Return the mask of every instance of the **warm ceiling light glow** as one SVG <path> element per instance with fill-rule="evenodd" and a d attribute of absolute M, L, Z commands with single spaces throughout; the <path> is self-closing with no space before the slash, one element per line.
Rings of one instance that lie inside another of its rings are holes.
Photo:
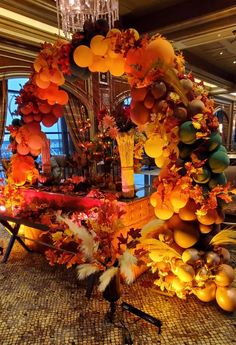
<path fill-rule="evenodd" d="M 223 55 L 223 51 L 222 52 L 221 50 L 220 55 Z"/>
<path fill-rule="evenodd" d="M 233 64 L 236 64 L 236 60 L 235 61 L 234 59 Z"/>
<path fill-rule="evenodd" d="M 38 21 L 20 14 L 1 8 L 0 17 L 4 17 L 5 18 L 10 19 L 15 22 L 19 22 L 37 29 L 38 30 L 44 31 L 53 34 L 58 35 L 58 28 L 44 23 Z M 61 34 L 59 35 L 64 36 L 62 32 L 59 33 Z"/>
<path fill-rule="evenodd" d="M 220 33 L 216 36 L 221 37 L 221 34 Z"/>
<path fill-rule="evenodd" d="M 194 81 L 198 83 L 203 82 L 205 86 L 212 88 L 216 88 L 217 86 L 217 85 L 204 81 L 197 78 L 194 78 Z"/>

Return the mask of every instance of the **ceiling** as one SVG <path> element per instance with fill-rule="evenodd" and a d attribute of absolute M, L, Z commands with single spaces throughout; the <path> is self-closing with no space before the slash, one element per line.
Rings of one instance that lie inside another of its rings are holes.
<path fill-rule="evenodd" d="M 236 0 L 206 0 L 202 1 L 188 0 L 120 0 L 120 25 L 124 28 L 133 27 L 142 33 L 152 33 L 159 32 L 172 41 L 177 49 L 182 49 L 189 69 L 194 71 L 199 77 L 217 86 L 212 89 L 215 94 L 223 92 L 219 90 L 224 89 L 224 93 L 236 92 Z M 16 59 L 25 59 L 31 62 L 39 48 L 41 41 L 54 41 L 57 36 L 57 21 L 55 0 L 26 0 L 22 1 L 16 0 L 0 0 L 0 65 L 1 57 L 6 59 L 12 57 Z"/>

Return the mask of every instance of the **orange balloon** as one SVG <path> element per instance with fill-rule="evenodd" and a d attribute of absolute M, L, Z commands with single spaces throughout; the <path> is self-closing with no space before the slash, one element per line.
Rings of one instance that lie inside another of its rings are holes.
<path fill-rule="evenodd" d="M 112 75 L 118 77 L 123 75 L 124 73 L 124 59 L 123 57 L 119 57 L 115 59 L 112 59 L 110 65 L 109 70 Z"/>
<path fill-rule="evenodd" d="M 42 122 L 45 127 L 50 127 L 54 125 L 57 121 L 58 119 L 52 114 L 47 114 L 43 117 Z"/>
<path fill-rule="evenodd" d="M 141 88 L 131 88 L 131 94 L 132 102 L 144 101 L 145 98 L 148 92 L 148 91 L 147 87 L 143 87 Z"/>
<path fill-rule="evenodd" d="M 48 67 L 45 67 L 40 73 L 39 75 L 41 80 L 45 82 L 46 82 L 50 81 L 50 77 L 51 77 Z"/>
<path fill-rule="evenodd" d="M 197 219 L 196 213 L 197 209 L 197 206 L 195 202 L 191 199 L 189 199 L 187 203 L 184 207 L 179 210 L 179 216 L 182 220 L 187 221 L 192 221 Z"/>
<path fill-rule="evenodd" d="M 52 107 L 47 103 L 40 103 L 39 106 L 39 111 L 44 114 L 46 114 L 50 112 Z"/>
<path fill-rule="evenodd" d="M 33 121 L 34 121 L 34 119 L 33 115 L 26 115 L 28 116 L 23 116 L 23 120 L 25 123 L 29 123 Z"/>
<path fill-rule="evenodd" d="M 60 118 L 63 114 L 63 107 L 61 105 L 57 104 L 55 104 L 52 108 L 52 112 L 55 117 Z"/>
<path fill-rule="evenodd" d="M 84 45 L 79 45 L 75 50 L 73 54 L 73 58 L 75 63 L 80 67 L 87 67 L 93 64 L 93 54 L 92 50 L 88 47 Z"/>
<path fill-rule="evenodd" d="M 216 210 L 208 210 L 206 215 L 200 216 L 202 215 L 198 215 L 197 218 L 200 223 L 204 225 L 210 225 L 214 224 L 217 217 L 217 213 Z"/>
<path fill-rule="evenodd" d="M 21 155 L 27 155 L 29 152 L 30 151 L 28 145 L 27 145 L 23 143 L 19 144 L 17 146 L 17 152 Z"/>
<path fill-rule="evenodd" d="M 189 194 L 186 192 L 181 190 L 181 188 L 177 187 L 171 192 L 170 199 L 170 201 L 174 208 L 180 209 L 184 207 L 187 203 L 189 199 Z"/>
<path fill-rule="evenodd" d="M 69 99 L 68 94 L 67 92 L 63 90 L 59 90 L 57 93 L 57 103 L 60 105 L 66 105 L 68 103 Z"/>
<path fill-rule="evenodd" d="M 50 85 L 50 81 L 44 81 L 41 79 L 39 74 L 37 74 L 35 78 L 35 81 L 37 86 L 42 89 L 47 89 Z"/>
<path fill-rule="evenodd" d="M 35 150 L 40 150 L 42 146 L 43 142 L 43 141 L 40 135 L 34 134 L 32 134 L 29 138 L 28 143 L 28 147 L 29 145 L 30 149 Z"/>
<path fill-rule="evenodd" d="M 104 56 L 106 53 L 108 49 L 110 40 L 101 35 L 97 35 L 93 37 L 90 43 L 90 47 L 92 52 L 96 55 L 100 56 Z"/>
<path fill-rule="evenodd" d="M 149 64 L 149 66 L 151 66 L 160 60 L 160 61 L 165 63 L 165 64 L 173 66 L 174 61 L 175 57 L 175 53 L 173 47 L 170 42 L 160 36 L 149 43 L 144 54 L 144 57 Z"/>
<path fill-rule="evenodd" d="M 173 216 L 174 212 L 170 204 L 164 203 L 160 204 L 156 206 L 154 210 L 156 217 L 162 220 L 166 220 L 171 218 Z"/>
<path fill-rule="evenodd" d="M 59 86 L 64 84 L 65 82 L 64 76 L 63 76 L 62 72 L 57 69 L 55 69 L 51 72 L 50 81 L 53 83 Z"/>
<path fill-rule="evenodd" d="M 41 100 L 46 100 L 47 98 L 47 94 L 46 89 L 44 89 L 38 88 L 36 92 L 37 97 Z"/>
<path fill-rule="evenodd" d="M 146 108 L 142 102 L 136 102 L 134 107 L 131 110 L 130 115 L 131 113 L 131 119 L 135 124 L 139 125 L 143 125 L 147 123 L 149 121 L 150 117 L 150 113 L 148 109 Z"/>
<path fill-rule="evenodd" d="M 40 114 L 35 114 L 33 117 L 34 121 L 40 122 L 42 119 L 42 115 Z"/>
<path fill-rule="evenodd" d="M 100 72 L 104 73 L 108 71 L 108 59 L 106 59 L 100 56 L 94 55 L 94 59 L 92 64 L 88 67 L 91 72 Z"/>
<path fill-rule="evenodd" d="M 29 133 L 32 134 L 37 134 L 41 133 L 41 127 L 39 123 L 34 121 L 24 126 Z"/>

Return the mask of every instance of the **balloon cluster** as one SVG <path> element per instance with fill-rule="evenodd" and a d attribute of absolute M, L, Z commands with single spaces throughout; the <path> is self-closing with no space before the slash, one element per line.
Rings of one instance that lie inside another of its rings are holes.
<path fill-rule="evenodd" d="M 223 246 L 231 242 L 230 237 L 232 233 L 228 232 L 214 245 L 215 238 L 220 231 L 220 225 L 223 221 L 222 203 L 232 201 L 224 170 L 230 165 L 226 150 L 222 144 L 222 138 L 218 128 L 218 120 L 213 114 L 213 103 L 208 97 L 202 83 L 196 83 L 192 75 L 186 75 L 176 69 L 175 74 L 178 79 L 178 84 L 173 76 L 173 83 L 165 75 L 165 71 L 156 76 L 152 84 L 144 87 L 131 89 L 132 96 L 131 113 L 131 119 L 146 131 L 147 137 L 144 147 L 146 154 L 154 159 L 157 166 L 161 168 L 160 174 L 154 183 L 156 190 L 150 197 L 150 202 L 154 209 L 156 217 L 165 222 L 162 226 L 152 227 L 146 240 L 153 271 L 158 271 L 159 277 L 156 284 L 176 293 L 179 297 L 184 298 L 190 293 L 194 293 L 199 299 L 206 302 L 215 299 L 221 308 L 227 311 L 232 311 L 236 309 L 236 289 L 230 286 L 234 279 L 234 271 L 227 263 L 229 259 L 229 253 Z"/>
<path fill-rule="evenodd" d="M 106 36 L 100 34 L 93 36 L 90 42 L 89 41 L 89 46 L 84 44 L 79 45 L 74 51 L 73 56 L 74 62 L 80 67 L 84 68 L 88 68 L 90 72 L 102 72 L 104 73 L 109 71 L 113 76 L 121 76 L 125 73 L 124 43 L 130 38 L 133 44 L 139 40 L 139 36 L 138 32 L 134 29 L 129 29 L 123 32 L 118 29 L 112 29 L 107 32 Z M 120 41 L 121 45 L 118 45 Z"/>

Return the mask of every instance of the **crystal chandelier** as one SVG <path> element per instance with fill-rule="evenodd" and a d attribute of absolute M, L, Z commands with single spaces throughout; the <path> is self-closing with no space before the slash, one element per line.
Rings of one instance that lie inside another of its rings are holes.
<path fill-rule="evenodd" d="M 61 26 L 64 33 L 67 38 L 70 34 L 83 29 L 84 22 L 87 20 L 95 21 L 101 18 L 107 20 L 109 27 L 113 27 L 115 21 L 119 19 L 119 0 L 55 0 L 57 7 L 58 23 L 59 27 Z"/>

